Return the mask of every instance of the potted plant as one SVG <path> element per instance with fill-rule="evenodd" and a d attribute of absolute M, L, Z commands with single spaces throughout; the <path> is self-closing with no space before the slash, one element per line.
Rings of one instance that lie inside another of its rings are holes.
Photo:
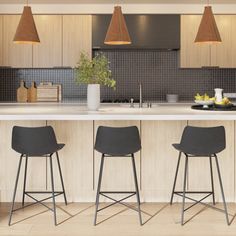
<path fill-rule="evenodd" d="M 84 53 L 81 53 L 80 57 L 80 61 L 75 69 L 76 73 L 76 82 L 79 84 L 86 84 L 88 85 L 87 90 L 87 106 L 89 110 L 96 110 L 99 108 L 100 104 L 100 85 L 109 86 L 107 87 L 115 88 L 116 82 L 113 78 L 112 80 L 112 74 L 110 69 L 109 68 L 109 62 L 106 56 L 102 54 L 99 54 L 92 59 L 90 59 L 88 55 Z"/>

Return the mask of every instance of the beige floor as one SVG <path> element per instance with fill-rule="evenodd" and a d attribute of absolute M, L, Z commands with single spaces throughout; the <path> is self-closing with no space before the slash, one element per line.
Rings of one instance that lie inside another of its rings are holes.
<path fill-rule="evenodd" d="M 67 207 L 59 203 L 58 216 L 59 225 L 55 227 L 53 223 L 53 218 L 52 213 L 39 206 L 29 207 L 14 214 L 13 221 L 13 226 L 7 227 L 9 204 L 3 203 L 0 206 L 0 236 L 15 235 L 53 236 L 109 236 L 167 236 L 176 235 L 183 236 L 185 235 L 198 236 L 202 235 L 207 236 L 219 236 L 236 235 L 236 219 L 232 222 L 231 226 L 227 226 L 225 220 L 225 216 L 219 212 L 203 206 L 197 206 L 191 209 L 186 215 L 187 220 L 194 216 L 184 227 L 179 224 L 180 214 L 180 205 L 175 203 L 172 207 L 167 204 L 152 204 L 150 203 L 142 204 L 142 210 L 147 214 L 143 214 L 143 218 L 145 223 L 143 226 L 139 226 L 137 213 L 131 210 L 126 209 L 121 206 L 115 206 L 100 213 L 98 220 L 101 223 L 93 227 L 94 208 L 93 204 L 86 203 L 82 204 L 76 203 L 70 203 Z M 236 213 L 236 204 L 229 204 L 229 209 L 231 214 Z M 218 204 L 217 206 L 222 206 Z"/>

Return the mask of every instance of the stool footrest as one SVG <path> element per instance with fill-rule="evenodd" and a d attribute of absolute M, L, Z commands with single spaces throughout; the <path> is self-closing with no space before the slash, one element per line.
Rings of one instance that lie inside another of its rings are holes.
<path fill-rule="evenodd" d="M 211 191 L 187 191 L 184 193 L 191 194 L 206 194 L 210 193 L 213 194 L 213 192 Z M 183 191 L 175 191 L 172 193 L 177 194 L 183 193 Z"/>
<path fill-rule="evenodd" d="M 52 194 L 52 191 L 26 191 L 23 193 L 28 194 Z M 61 193 L 60 194 L 65 193 L 62 191 L 54 191 L 55 194 Z"/>

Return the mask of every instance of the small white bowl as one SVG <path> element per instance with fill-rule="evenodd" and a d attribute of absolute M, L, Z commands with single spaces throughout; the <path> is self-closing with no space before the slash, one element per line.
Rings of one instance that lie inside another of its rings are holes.
<path fill-rule="evenodd" d="M 195 100 L 195 103 L 201 105 L 203 105 L 203 108 L 208 108 L 209 105 L 213 105 L 214 103 L 214 101 L 210 100 L 205 101 L 203 100 Z"/>

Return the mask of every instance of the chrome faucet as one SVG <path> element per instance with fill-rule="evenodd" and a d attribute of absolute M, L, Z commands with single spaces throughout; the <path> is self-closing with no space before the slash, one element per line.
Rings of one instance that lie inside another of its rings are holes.
<path fill-rule="evenodd" d="M 142 108 L 143 107 L 142 94 L 142 85 L 143 84 L 139 83 L 139 108 Z"/>

